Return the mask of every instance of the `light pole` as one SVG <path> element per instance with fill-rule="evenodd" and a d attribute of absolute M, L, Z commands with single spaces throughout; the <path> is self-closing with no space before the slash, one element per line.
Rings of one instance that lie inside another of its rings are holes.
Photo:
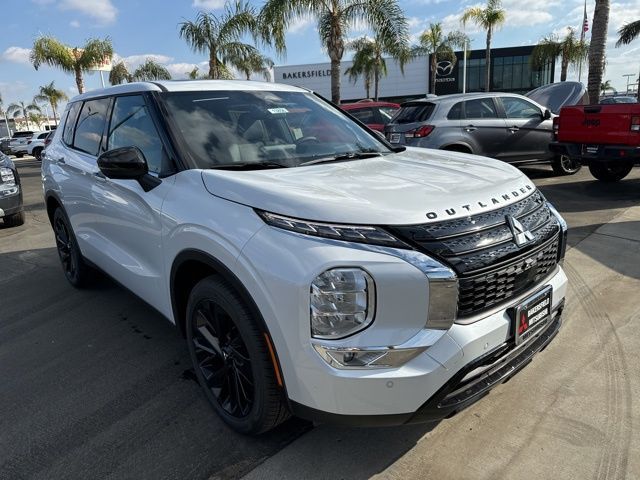
<path fill-rule="evenodd" d="M 626 87 L 625 92 L 628 93 L 629 93 L 629 86 L 633 84 L 629 82 L 629 78 L 635 76 L 635 74 L 626 74 L 621 76 L 626 77 Z"/>

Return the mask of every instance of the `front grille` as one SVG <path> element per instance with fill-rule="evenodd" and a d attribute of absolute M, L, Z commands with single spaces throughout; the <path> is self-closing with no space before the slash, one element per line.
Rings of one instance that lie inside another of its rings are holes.
<path fill-rule="evenodd" d="M 560 227 L 555 217 L 549 209 L 543 196 L 537 191 L 528 197 L 511 205 L 485 213 L 464 218 L 421 225 L 388 227 L 392 233 L 416 248 L 443 261 L 452 267 L 459 277 L 460 283 L 458 306 L 458 317 L 470 316 L 497 305 L 532 287 L 551 271 L 557 263 L 560 234 Z M 506 216 L 512 216 L 520 221 L 525 228 L 534 234 L 534 240 L 521 248 L 515 243 L 513 234 L 506 220 Z"/>

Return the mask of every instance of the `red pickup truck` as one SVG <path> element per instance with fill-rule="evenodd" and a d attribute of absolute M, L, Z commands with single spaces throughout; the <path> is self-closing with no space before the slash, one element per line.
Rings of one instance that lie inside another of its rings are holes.
<path fill-rule="evenodd" d="M 599 180 L 609 182 L 618 181 L 627 176 L 635 164 L 640 162 L 640 103 L 633 104 L 612 104 L 569 106 L 561 108 L 559 117 L 554 118 L 554 129 L 556 141 L 551 143 L 550 148 L 555 153 L 567 156 L 588 166 L 593 176 Z"/>

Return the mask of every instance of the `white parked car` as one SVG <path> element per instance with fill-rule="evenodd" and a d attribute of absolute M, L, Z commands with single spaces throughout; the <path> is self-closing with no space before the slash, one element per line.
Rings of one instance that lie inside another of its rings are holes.
<path fill-rule="evenodd" d="M 42 170 L 46 203 L 65 276 L 77 288 L 90 281 L 92 267 L 101 269 L 158 310 L 184 334 L 198 379 L 209 402 L 228 425 L 240 432 L 255 433 L 271 429 L 291 414 L 315 420 L 363 425 L 398 424 L 444 418 L 460 410 L 515 373 L 551 341 L 559 327 L 568 282 L 561 266 L 566 246 L 566 223 L 526 176 L 506 163 L 460 153 L 392 146 L 310 91 L 286 85 L 235 81 L 133 83 L 83 94 L 70 101 L 57 131 L 43 158 Z"/>
<path fill-rule="evenodd" d="M 48 137 L 53 134 L 54 131 L 42 131 L 40 132 L 35 132 L 32 138 L 27 143 L 26 150 L 26 154 L 34 156 L 37 160 L 41 160 L 41 155 L 45 147 L 45 142 Z"/>

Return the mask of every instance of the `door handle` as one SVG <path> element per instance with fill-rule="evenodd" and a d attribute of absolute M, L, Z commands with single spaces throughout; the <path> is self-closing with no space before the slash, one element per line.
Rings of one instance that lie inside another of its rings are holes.
<path fill-rule="evenodd" d="M 519 131 L 520 129 L 519 127 L 515 126 L 511 127 L 508 129 L 513 133 L 515 133 Z"/>
<path fill-rule="evenodd" d="M 464 127 L 464 130 L 467 132 L 471 132 L 476 130 L 477 128 L 475 126 L 471 125 L 468 125 Z"/>
<path fill-rule="evenodd" d="M 54 161 L 57 163 L 60 164 L 66 164 L 65 157 L 60 157 Z"/>

